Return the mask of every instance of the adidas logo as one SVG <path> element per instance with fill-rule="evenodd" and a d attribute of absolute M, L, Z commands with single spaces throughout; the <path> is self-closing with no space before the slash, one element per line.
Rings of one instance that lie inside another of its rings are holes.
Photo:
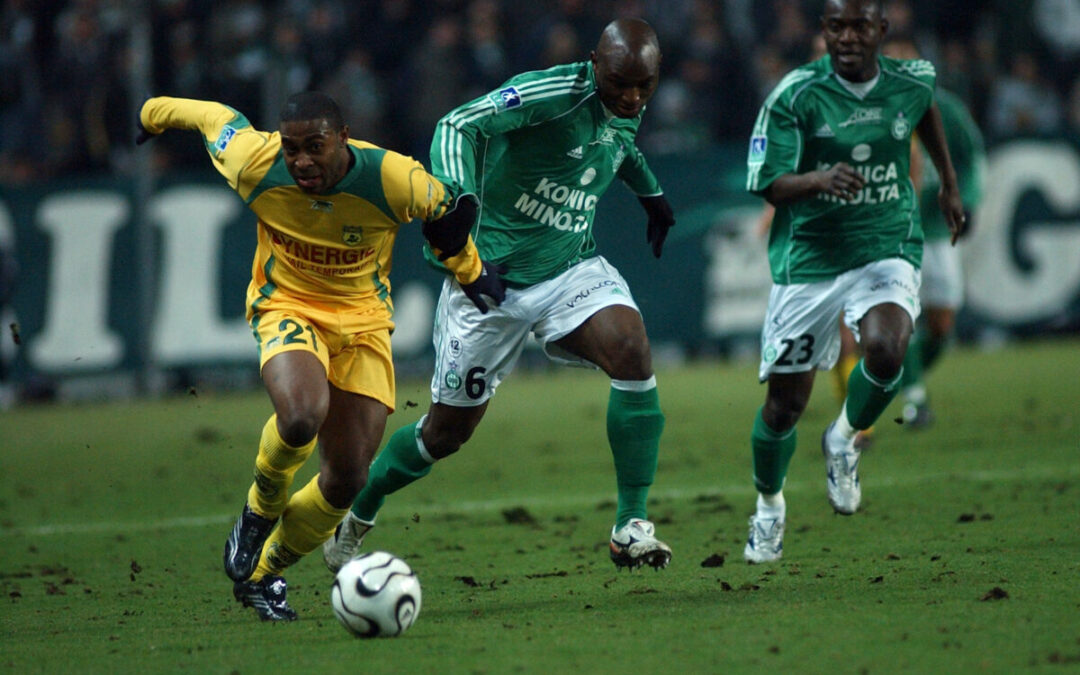
<path fill-rule="evenodd" d="M 835 137 L 835 134 L 831 128 L 828 123 L 826 123 L 816 131 L 814 137 L 825 138 Z"/>
<path fill-rule="evenodd" d="M 576 159 L 582 159 L 583 155 L 583 150 L 582 146 L 579 146 L 566 153 L 567 156 Z"/>

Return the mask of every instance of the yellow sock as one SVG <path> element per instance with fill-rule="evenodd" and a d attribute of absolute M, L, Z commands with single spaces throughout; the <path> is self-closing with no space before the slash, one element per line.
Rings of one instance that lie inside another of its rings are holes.
<path fill-rule="evenodd" d="M 836 365 L 832 370 L 834 385 L 834 390 L 837 399 L 842 405 L 845 400 L 847 395 L 847 383 L 851 373 L 858 362 L 859 357 L 851 354 L 841 356 Z"/>
<path fill-rule="evenodd" d="M 255 463 L 254 481 L 248 492 L 248 504 L 256 514 L 275 520 L 285 509 L 288 498 L 288 490 L 297 471 L 312 453 L 316 445 L 317 438 L 302 447 L 295 448 L 288 445 L 282 440 L 277 430 L 276 414 L 270 417 L 263 430 Z"/>
<path fill-rule="evenodd" d="M 337 509 L 327 502 L 318 486 L 318 474 L 309 483 L 292 495 L 283 514 L 279 525 L 268 539 L 263 549 L 257 569 L 250 579 L 257 581 L 267 574 L 280 574 L 283 570 L 320 546 L 331 537 L 336 527 L 348 511 L 348 507 Z"/>

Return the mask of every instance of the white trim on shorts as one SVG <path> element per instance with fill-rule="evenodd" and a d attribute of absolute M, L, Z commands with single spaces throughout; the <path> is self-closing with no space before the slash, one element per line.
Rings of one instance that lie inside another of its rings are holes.
<path fill-rule="evenodd" d="M 920 312 L 919 292 L 920 272 L 910 263 L 898 257 L 873 262 L 843 273 L 831 280 L 813 283 L 793 284 L 776 284 L 772 286 L 762 334 L 759 380 L 763 382 L 773 373 L 799 373 L 815 369 L 828 370 L 834 366 L 839 356 L 840 346 L 839 317 L 843 317 L 845 323 L 859 340 L 858 322 L 872 307 L 886 303 L 894 303 L 904 308 L 914 323 Z"/>
<path fill-rule="evenodd" d="M 497 307 L 491 302 L 488 314 L 480 313 L 452 277 L 447 277 L 444 281 L 436 312 L 433 334 L 435 365 L 430 387 L 433 401 L 459 407 L 475 407 L 491 398 L 501 381 L 512 372 L 530 336 L 534 337 L 550 360 L 562 364 L 597 368 L 594 364 L 561 349 L 554 343 L 582 325 L 589 317 L 609 306 L 626 306 L 640 312 L 625 280 L 614 266 L 600 255 L 580 262 L 552 279 L 521 289 L 508 288 L 505 300 Z"/>

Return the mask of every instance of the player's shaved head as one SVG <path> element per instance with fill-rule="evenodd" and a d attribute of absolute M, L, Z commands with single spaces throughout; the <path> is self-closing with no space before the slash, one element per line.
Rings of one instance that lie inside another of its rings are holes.
<path fill-rule="evenodd" d="M 606 54 L 614 50 L 636 54 L 642 58 L 646 58 L 646 51 L 659 62 L 660 53 L 657 35 L 651 26 L 645 21 L 638 19 L 625 18 L 613 21 L 607 25 L 602 33 L 596 49 L 598 55 Z"/>
<path fill-rule="evenodd" d="M 654 30 L 647 22 L 637 19 L 624 18 L 613 21 L 605 28 L 596 47 L 591 56 L 595 71 L 599 97 L 608 110 L 620 117 L 635 117 L 655 90 L 658 80 L 661 57 L 658 39 Z"/>
<path fill-rule="evenodd" d="M 344 118 L 338 105 L 331 97 L 321 92 L 313 91 L 306 91 L 293 94 L 288 97 L 280 112 L 280 122 L 289 122 L 326 120 L 330 127 L 334 129 L 339 129 L 345 126 Z"/>

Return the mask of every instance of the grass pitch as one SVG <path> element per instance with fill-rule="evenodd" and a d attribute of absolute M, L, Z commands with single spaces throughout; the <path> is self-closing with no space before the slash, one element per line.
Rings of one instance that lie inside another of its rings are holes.
<path fill-rule="evenodd" d="M 746 565 L 741 556 L 754 495 L 750 479 L 749 432 L 765 391 L 756 382 L 756 364 L 699 363 L 661 369 L 657 376 L 667 425 L 649 513 L 675 551 L 671 568 L 618 574 L 607 558 L 606 540 L 614 513 L 614 475 L 603 429 L 608 382 L 601 374 L 569 370 L 516 374 L 502 386 L 474 440 L 425 479 L 390 498 L 365 548 L 392 551 L 410 562 L 422 581 L 423 605 L 417 624 L 399 639 L 359 641 L 339 627 L 328 604 L 330 579 L 317 552 L 288 572 L 290 601 L 302 620 L 289 624 L 263 624 L 234 601 L 220 562 L 223 542 L 245 496 L 258 434 L 271 409 L 264 394 L 216 395 L 210 391 L 164 401 L 23 408 L 0 415 L 0 591 L 0 670 L 16 673 L 301 672 L 319 673 L 748 672 L 1076 672 L 1080 664 L 1080 342 L 1054 341 L 1016 345 L 990 354 L 961 349 L 948 355 L 929 380 L 939 423 L 925 432 L 910 432 L 893 423 L 898 403 L 879 420 L 876 443 L 861 461 L 864 507 L 855 517 L 836 517 L 827 503 L 818 437 L 836 411 L 828 375 L 823 373 L 800 430 L 787 488 L 788 520 L 784 560 L 774 565 Z M 387 431 L 418 418 L 427 406 L 426 381 L 399 382 L 400 406 Z"/>

